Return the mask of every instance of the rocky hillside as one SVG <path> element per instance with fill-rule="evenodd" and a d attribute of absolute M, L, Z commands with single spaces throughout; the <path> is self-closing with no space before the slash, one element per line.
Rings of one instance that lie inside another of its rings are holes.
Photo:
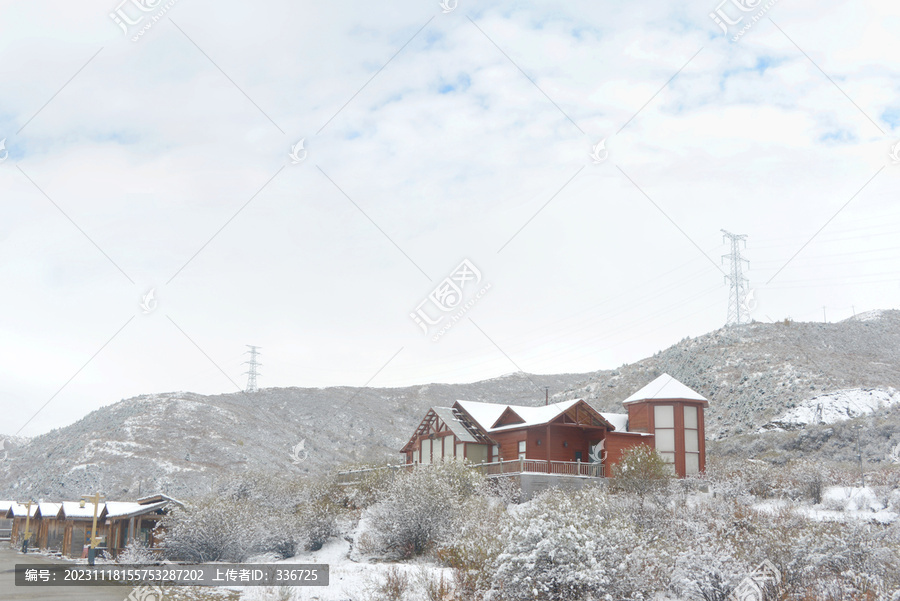
<path fill-rule="evenodd" d="M 866 389 L 900 388 L 900 310 L 867 313 L 838 323 L 803 323 L 787 321 L 772 324 L 760 323 L 724 328 L 697 338 L 684 340 L 650 358 L 614 370 L 591 373 L 583 385 L 565 393 L 565 398 L 586 398 L 602 411 L 620 411 L 620 401 L 661 373 L 667 372 L 710 399 L 706 435 L 714 439 L 753 431 L 807 400 L 834 391 L 857 388 Z"/>
<path fill-rule="evenodd" d="M 253 394 L 238 393 L 212 396 L 183 393 L 143 395 L 99 409 L 74 424 L 28 440 L 8 441 L 0 456 L 0 498 L 74 498 L 99 488 L 112 498 L 133 498 L 140 492 L 161 492 L 186 497 L 207 490 L 212 481 L 226 474 L 247 470 L 272 472 L 294 477 L 349 463 L 398 461 L 397 450 L 404 444 L 429 406 L 450 404 L 457 399 L 541 405 L 544 385 L 549 387 L 554 400 L 583 397 L 602 411 L 623 411 L 620 401 L 665 371 L 711 399 L 706 424 L 709 438 L 725 439 L 752 432 L 812 398 L 839 390 L 900 388 L 900 311 L 883 311 L 831 324 L 785 322 L 724 328 L 697 338 L 684 340 L 650 358 L 612 370 L 548 376 L 517 374 L 470 384 L 434 384 L 394 389 L 304 388 L 265 389 Z"/>

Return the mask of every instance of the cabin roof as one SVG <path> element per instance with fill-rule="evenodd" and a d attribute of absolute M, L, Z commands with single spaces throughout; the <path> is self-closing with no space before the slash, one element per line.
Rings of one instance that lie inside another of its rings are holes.
<path fill-rule="evenodd" d="M 628 414 L 610 413 L 601 413 L 601 416 L 614 426 L 616 432 L 627 432 Z"/>
<path fill-rule="evenodd" d="M 476 437 L 457 417 L 454 413 L 452 408 L 444 407 L 432 407 L 435 413 L 447 426 L 460 441 L 465 442 L 478 442 Z"/>
<path fill-rule="evenodd" d="M 627 405 L 633 403 L 644 401 L 663 400 L 677 400 L 675 399 L 709 402 L 707 399 L 668 374 L 664 373 L 624 400 L 623 404 Z"/>
<path fill-rule="evenodd" d="M 17 502 L 13 502 L 8 509 L 6 517 L 11 517 L 15 518 L 20 517 L 26 517 L 26 515 L 34 516 L 38 508 L 38 503 L 32 503 L 29 511 L 26 504 L 21 504 Z"/>
<path fill-rule="evenodd" d="M 173 500 L 165 499 L 154 503 L 126 502 L 106 502 L 106 508 L 107 512 L 105 515 L 106 519 L 115 518 L 128 518 L 153 513 L 171 503 L 178 503 Z"/>
<path fill-rule="evenodd" d="M 147 496 L 143 497 L 136 500 L 136 503 L 143 505 L 154 504 L 164 500 L 183 506 L 183 503 L 176 499 L 172 497 L 168 496 L 164 494 L 154 494 Z"/>
<path fill-rule="evenodd" d="M 59 514 L 62 519 L 92 519 L 94 515 L 94 504 L 86 501 L 84 507 L 80 506 L 81 501 L 63 501 Z M 102 516 L 106 503 L 99 503 L 97 509 L 97 515 L 99 519 Z"/>
<path fill-rule="evenodd" d="M 507 430 L 515 428 L 532 426 L 545 424 L 554 419 L 579 402 L 580 399 L 568 401 L 540 406 L 533 407 L 508 405 L 507 409 L 512 411 L 517 415 L 522 418 L 523 422 L 509 424 L 497 427 L 492 423 L 489 431 L 495 432 Z"/>
<path fill-rule="evenodd" d="M 509 405 L 458 400 L 456 403 L 461 407 L 486 431 L 495 423 L 500 416 L 506 409 Z"/>
<path fill-rule="evenodd" d="M 50 518 L 56 518 L 61 508 L 61 503 L 45 502 L 39 502 L 38 507 L 41 517 Z"/>
<path fill-rule="evenodd" d="M 537 406 L 526 406 L 483 403 L 471 401 L 457 401 L 458 405 L 466 411 L 477 423 L 482 429 L 488 433 L 502 432 L 518 428 L 528 427 L 547 424 L 578 404 L 584 402 L 581 398 L 552 404 Z M 521 418 L 521 422 L 497 425 L 498 420 L 504 415 L 514 415 Z M 611 424 L 615 430 L 619 429 L 617 425 Z M 604 414 L 598 414 L 605 420 Z M 586 402 L 586 406 L 591 407 Z"/>

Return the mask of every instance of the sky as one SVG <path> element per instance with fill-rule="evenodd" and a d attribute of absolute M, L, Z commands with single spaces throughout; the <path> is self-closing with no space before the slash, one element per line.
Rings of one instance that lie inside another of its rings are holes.
<path fill-rule="evenodd" d="M 388 387 L 439 382 L 472 382 L 518 371 L 549 374 L 614 368 L 726 324 L 729 295 L 726 231 L 747 236 L 740 247 L 753 320 L 833 321 L 900 304 L 900 204 L 896 203 L 900 171 L 900 5 L 882 2 L 744 0 L 640 3 L 419 1 L 318 3 L 163 0 L 12 2 L 0 2 L 0 382 L 0 434 L 34 435 L 69 424 L 99 407 L 141 394 L 175 391 L 221 394 L 247 387 L 247 345 L 260 346 L 259 387 Z"/>

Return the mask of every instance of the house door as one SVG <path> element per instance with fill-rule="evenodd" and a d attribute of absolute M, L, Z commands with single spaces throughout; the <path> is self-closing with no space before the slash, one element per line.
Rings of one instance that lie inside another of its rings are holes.
<path fill-rule="evenodd" d="M 582 451 L 576 451 L 575 454 L 575 461 L 580 462 L 582 461 Z"/>

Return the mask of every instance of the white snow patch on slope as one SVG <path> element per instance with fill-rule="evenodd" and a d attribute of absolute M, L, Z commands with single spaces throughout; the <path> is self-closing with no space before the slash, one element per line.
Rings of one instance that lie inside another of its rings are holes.
<path fill-rule="evenodd" d="M 829 424 L 869 414 L 878 409 L 900 403 L 900 392 L 893 388 L 856 388 L 836 391 L 817 396 L 807 400 L 761 427 L 759 431 L 778 429 L 795 429 L 810 424 Z"/>

